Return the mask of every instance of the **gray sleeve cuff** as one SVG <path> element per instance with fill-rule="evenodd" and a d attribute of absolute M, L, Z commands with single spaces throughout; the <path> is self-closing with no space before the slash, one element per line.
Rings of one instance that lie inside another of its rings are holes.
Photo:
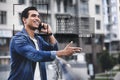
<path fill-rule="evenodd" d="M 57 55 L 56 56 L 56 51 L 51 51 L 51 58 L 54 59 L 55 59 Z"/>

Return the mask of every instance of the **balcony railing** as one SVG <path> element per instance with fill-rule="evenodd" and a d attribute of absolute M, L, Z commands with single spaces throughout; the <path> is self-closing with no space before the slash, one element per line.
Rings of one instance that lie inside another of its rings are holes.
<path fill-rule="evenodd" d="M 68 17 L 67 19 L 64 15 L 64 17 L 61 16 L 61 18 L 59 17 L 56 22 L 56 27 L 57 25 L 56 32 L 56 33 L 60 33 L 69 34 L 67 33 L 72 34 L 92 34 L 94 31 L 94 19 L 92 18 L 88 18 L 86 22 L 86 18 L 84 22 L 84 19 L 83 22 L 81 18 L 74 17 L 76 18 L 72 17 Z"/>

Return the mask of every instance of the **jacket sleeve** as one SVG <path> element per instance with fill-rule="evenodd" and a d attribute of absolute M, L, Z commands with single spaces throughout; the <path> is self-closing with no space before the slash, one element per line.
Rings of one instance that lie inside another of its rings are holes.
<path fill-rule="evenodd" d="M 40 46 L 43 50 L 50 51 L 57 51 L 58 49 L 58 44 L 57 40 L 55 44 L 53 44 L 47 43 L 43 38 L 39 36 L 39 40 L 40 44 L 43 44 Z"/>
<path fill-rule="evenodd" d="M 55 59 L 51 58 L 51 52 L 49 51 L 36 50 L 33 46 L 33 45 L 29 43 L 26 37 L 22 36 L 17 36 L 15 37 L 14 38 L 12 44 L 14 47 L 13 47 L 17 53 L 31 60 L 36 62 L 39 61 L 45 62 L 46 61 L 51 61 Z"/>

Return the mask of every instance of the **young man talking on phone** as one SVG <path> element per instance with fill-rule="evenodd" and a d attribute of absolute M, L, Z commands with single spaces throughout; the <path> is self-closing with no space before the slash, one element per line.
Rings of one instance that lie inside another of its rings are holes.
<path fill-rule="evenodd" d="M 41 23 L 41 19 L 39 17 L 39 13 L 35 7 L 26 7 L 28 8 L 24 9 L 21 15 L 21 19 L 24 27 L 23 27 L 22 31 L 19 32 L 14 35 L 16 36 L 13 36 L 10 43 L 10 47 L 11 63 L 11 70 L 10 75 L 8 79 L 9 80 L 34 80 L 34 75 L 36 66 L 36 62 L 39 62 L 40 70 L 40 74 L 41 80 L 47 80 L 45 65 L 45 62 L 50 61 L 51 61 L 55 60 L 56 56 L 60 57 L 65 56 L 69 56 L 73 54 L 74 52 L 79 51 L 82 49 L 78 47 L 71 47 L 70 45 L 71 43 L 66 46 L 63 50 L 58 50 L 57 42 L 55 38 L 52 34 L 52 32 L 51 28 L 48 24 L 44 23 Z M 45 42 L 43 38 L 40 36 L 35 34 L 35 30 L 38 30 L 40 23 L 43 27 L 40 32 L 43 32 L 44 34 L 48 34 L 49 43 Z M 39 80 L 38 78 L 37 80 Z"/>

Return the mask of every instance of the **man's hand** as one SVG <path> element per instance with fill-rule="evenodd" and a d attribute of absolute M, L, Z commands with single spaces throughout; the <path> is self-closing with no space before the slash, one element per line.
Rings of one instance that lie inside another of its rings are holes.
<path fill-rule="evenodd" d="M 71 46 L 73 42 L 71 41 L 63 50 L 57 51 L 57 56 L 60 57 L 65 56 L 69 56 L 75 53 L 75 52 L 79 52 L 83 49 L 79 47 L 71 47 Z"/>
<path fill-rule="evenodd" d="M 55 44 L 57 42 L 53 34 L 52 35 L 52 30 L 50 26 L 51 25 L 49 25 L 45 23 L 41 23 L 41 26 L 43 26 L 43 28 L 41 28 L 40 33 L 42 32 L 42 33 L 47 35 L 49 40 L 50 44 Z"/>
<path fill-rule="evenodd" d="M 41 28 L 40 32 L 47 34 L 53 33 L 52 32 L 50 25 L 49 25 L 45 23 L 41 23 L 41 26 L 43 26 L 43 28 Z"/>

